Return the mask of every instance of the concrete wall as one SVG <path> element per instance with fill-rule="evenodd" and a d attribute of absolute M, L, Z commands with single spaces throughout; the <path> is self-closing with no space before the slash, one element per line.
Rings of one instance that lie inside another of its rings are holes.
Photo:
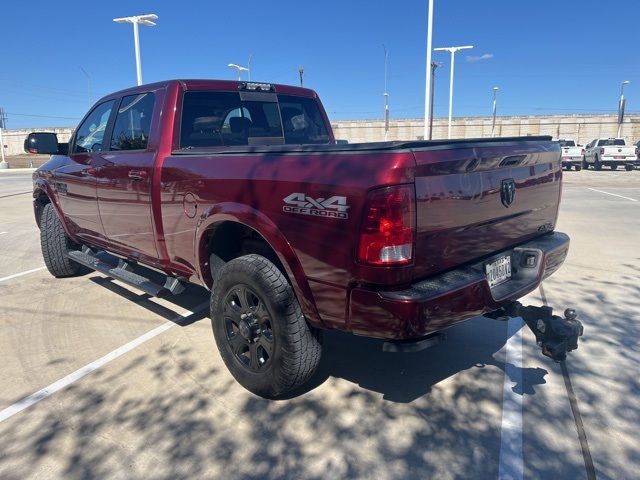
<path fill-rule="evenodd" d="M 506 136 L 550 135 L 556 138 L 571 138 L 583 145 L 596 138 L 616 137 L 617 131 L 617 116 L 612 115 L 582 116 L 542 116 L 498 117 L 496 123 L 495 136 Z M 351 143 L 380 141 L 384 140 L 384 122 L 380 120 L 346 120 L 342 121 L 336 120 L 332 124 L 336 138 L 347 140 Z M 487 117 L 454 118 L 452 125 L 452 138 L 465 138 L 490 137 L 492 119 Z M 410 140 L 423 139 L 423 119 L 402 119 L 400 120 L 391 120 L 388 140 Z M 626 117 L 621 134 L 629 143 L 635 143 L 640 140 L 640 115 Z M 439 118 L 434 120 L 433 131 L 433 139 L 447 139 L 448 120 Z"/>
<path fill-rule="evenodd" d="M 613 115 L 577 115 L 573 116 L 541 116 L 497 117 L 495 136 L 506 136 L 550 135 L 556 138 L 573 138 L 583 145 L 598 137 L 614 137 L 617 133 L 617 117 Z M 351 143 L 384 141 L 384 122 L 380 120 L 336 120 L 331 122 L 337 139 L 346 139 Z M 487 117 L 454 118 L 452 129 L 452 138 L 474 138 L 491 136 L 491 127 L 492 119 Z M 5 156 L 22 154 L 24 140 L 31 131 L 57 132 L 60 142 L 68 142 L 73 128 L 61 128 L 25 129 L 4 131 Z M 388 140 L 414 140 L 423 138 L 423 119 L 400 119 L 390 121 Z M 640 140 L 640 115 L 626 117 L 622 130 L 622 136 L 630 143 L 635 143 Z M 434 119 L 433 139 L 447 139 L 447 119 Z"/>
<path fill-rule="evenodd" d="M 68 142 L 74 128 L 64 127 L 59 128 L 43 128 L 21 129 L 11 129 L 3 130 L 3 139 L 5 147 L 5 155 L 10 156 L 24 154 L 24 141 L 29 133 L 36 131 L 41 132 L 52 132 L 57 134 L 59 143 L 64 143 Z"/>

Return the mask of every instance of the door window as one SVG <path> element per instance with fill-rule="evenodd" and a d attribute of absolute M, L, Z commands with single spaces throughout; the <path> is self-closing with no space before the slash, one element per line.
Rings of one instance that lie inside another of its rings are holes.
<path fill-rule="evenodd" d="M 124 97 L 120 105 L 114 125 L 110 146 L 111 150 L 143 150 L 147 148 L 155 97 L 154 93 L 144 93 Z"/>
<path fill-rule="evenodd" d="M 94 109 L 78 128 L 76 133 L 73 151 L 74 153 L 93 152 L 103 150 L 103 140 L 106 128 L 115 100 L 111 100 L 103 103 L 94 108 Z"/>

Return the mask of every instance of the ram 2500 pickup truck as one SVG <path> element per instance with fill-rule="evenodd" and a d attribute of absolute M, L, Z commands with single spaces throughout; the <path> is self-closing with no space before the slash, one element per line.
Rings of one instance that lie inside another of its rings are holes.
<path fill-rule="evenodd" d="M 596 170 L 601 170 L 603 165 L 610 167 L 611 170 L 616 170 L 618 166 L 624 166 L 627 171 L 633 170 L 635 166 L 637 154 L 636 146 L 626 144 L 625 138 L 602 138 L 600 139 L 595 139 L 586 146 L 584 167 L 587 169 L 591 166 Z"/>
<path fill-rule="evenodd" d="M 444 328 L 482 314 L 500 319 L 521 315 L 533 330 L 544 354 L 561 361 L 575 347 L 583 329 L 571 310 L 562 318 L 543 307 L 525 307 L 516 302 L 559 268 L 568 254 L 569 238 L 555 229 L 561 192 L 560 146 L 547 137 L 336 144 L 326 113 L 314 91 L 290 86 L 207 80 L 176 80 L 140 86 L 112 94 L 98 101 L 79 124 L 68 144 L 59 144 L 54 134 L 31 133 L 24 142 L 27 152 L 52 154 L 51 159 L 34 173 L 34 206 L 46 268 L 56 277 L 72 276 L 93 269 L 153 295 L 179 294 L 188 281 L 209 288 L 212 329 L 222 358 L 234 377 L 251 392 L 273 398 L 302 385 L 312 375 L 320 360 L 322 329 L 338 329 L 383 340 L 386 351 L 416 350 L 434 344 Z M 152 281 L 152 269 L 163 273 L 163 281 Z"/>

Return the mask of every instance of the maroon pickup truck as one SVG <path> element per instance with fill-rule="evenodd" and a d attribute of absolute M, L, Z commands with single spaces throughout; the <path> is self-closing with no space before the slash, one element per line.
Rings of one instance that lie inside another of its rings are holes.
<path fill-rule="evenodd" d="M 561 266 L 568 252 L 569 237 L 555 231 L 562 181 L 559 145 L 544 137 L 336 144 L 326 113 L 314 91 L 292 86 L 207 80 L 174 80 L 131 88 L 102 98 L 83 119 L 68 144 L 59 144 L 54 134 L 32 132 L 24 143 L 27 152 L 52 154 L 51 159 L 34 173 L 34 204 L 45 264 L 54 277 L 78 275 L 92 268 L 153 295 L 179 294 L 189 281 L 211 290 L 211 317 L 215 339 L 222 357 L 234 377 L 249 390 L 265 397 L 276 397 L 306 382 L 317 368 L 321 351 L 320 333 L 325 329 L 338 329 L 384 340 L 386 351 L 410 351 L 434 344 L 441 329 L 482 314 L 499 318 L 520 315 L 533 327 L 545 354 L 559 360 L 577 345 L 578 323 L 571 311 L 565 319 L 537 310 L 533 312 L 515 302 Z M 163 273 L 162 281 L 153 281 L 138 264 Z M 572 327 L 572 335 L 557 332 Z"/>

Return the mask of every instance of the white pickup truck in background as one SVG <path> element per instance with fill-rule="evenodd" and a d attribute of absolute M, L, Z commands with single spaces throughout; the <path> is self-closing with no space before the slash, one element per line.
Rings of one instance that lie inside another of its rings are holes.
<path fill-rule="evenodd" d="M 583 164 L 585 151 L 583 147 L 571 139 L 560 139 L 559 142 L 561 149 L 561 155 L 562 167 L 570 171 L 573 165 L 577 171 L 581 171 Z"/>
<path fill-rule="evenodd" d="M 585 153 L 585 168 L 592 166 L 596 170 L 601 170 L 603 165 L 607 166 L 614 170 L 619 166 L 624 166 L 627 171 L 633 170 L 637 159 L 637 151 L 634 145 L 627 146 L 624 138 L 607 138 L 603 139 L 595 139 L 586 146 Z"/>

